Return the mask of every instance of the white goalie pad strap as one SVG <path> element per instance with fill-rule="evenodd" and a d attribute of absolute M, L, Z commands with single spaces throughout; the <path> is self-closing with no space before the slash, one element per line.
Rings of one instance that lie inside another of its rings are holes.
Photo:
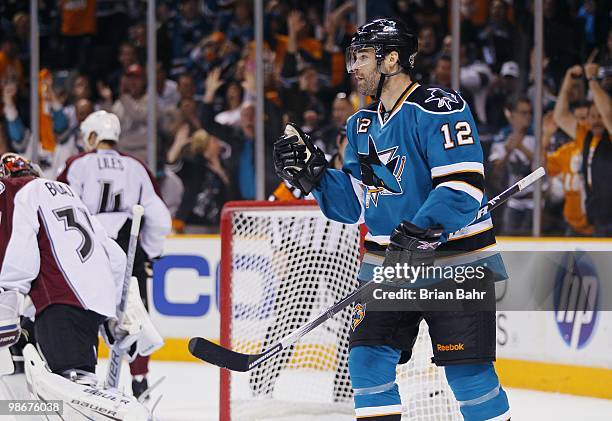
<path fill-rule="evenodd" d="M 14 345 L 19 339 L 21 330 L 20 321 L 20 315 L 23 311 L 24 295 L 15 290 L 4 291 L 0 290 L 0 348 L 8 347 Z"/>
<path fill-rule="evenodd" d="M 50 372 L 37 350 L 29 343 L 23 350 L 26 379 L 33 398 L 43 401 L 63 400 L 63 410 L 62 419 L 78 421 L 83 420 L 108 421 L 109 419 L 143 421 L 152 419 L 150 411 L 133 397 L 125 394 L 117 389 L 104 389 L 99 381 L 95 384 L 84 384 Z"/>

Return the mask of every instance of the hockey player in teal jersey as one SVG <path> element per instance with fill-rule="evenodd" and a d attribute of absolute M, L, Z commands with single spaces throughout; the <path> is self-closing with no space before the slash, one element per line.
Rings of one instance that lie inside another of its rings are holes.
<path fill-rule="evenodd" d="M 491 248 L 496 243 L 488 213 L 473 222 L 480 206 L 486 202 L 484 191 L 483 156 L 474 120 L 468 106 L 458 92 L 434 86 L 422 86 L 411 80 L 410 73 L 417 58 L 417 41 L 403 23 L 394 19 L 379 19 L 360 27 L 347 50 L 347 70 L 354 75 L 359 93 L 376 97 L 376 101 L 349 118 L 347 124 L 348 145 L 342 170 L 328 169 L 324 156 L 298 128 L 290 124 L 275 145 L 274 160 L 277 174 L 306 193 L 312 192 L 327 218 L 346 223 L 365 223 L 368 229 L 365 243 L 366 253 L 359 275 L 361 281 L 371 280 L 375 264 L 398 262 L 413 265 L 432 262 L 434 251 L 470 252 Z M 492 363 L 495 359 L 495 311 L 433 312 L 368 311 L 367 306 L 358 303 L 351 324 L 349 367 L 354 395 L 356 417 L 371 420 L 400 420 L 402 408 L 395 376 L 396 365 L 409 361 L 420 321 L 424 319 L 428 323 L 436 365 L 445 366 L 445 374 L 466 421 L 492 420 L 507 421 L 510 416 L 507 396 L 500 384 Z M 487 283 L 506 276 L 500 257 L 490 256 Z"/>

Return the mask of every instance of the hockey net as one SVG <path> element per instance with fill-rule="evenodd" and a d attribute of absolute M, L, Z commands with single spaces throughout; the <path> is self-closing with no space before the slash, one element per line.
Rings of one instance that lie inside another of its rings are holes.
<path fill-rule="evenodd" d="M 242 353 L 257 353 L 284 337 L 357 288 L 356 275 L 359 267 L 361 238 L 358 226 L 341 224 L 327 220 L 313 201 L 290 202 L 232 202 L 224 208 L 221 227 L 222 245 L 220 303 L 221 319 L 220 344 Z M 247 373 L 236 373 L 221 369 L 220 386 L 220 421 L 281 419 L 328 420 L 351 420 L 354 415 L 348 367 L 348 339 L 352 308 L 347 308 L 303 337 L 291 348 Z M 398 366 L 397 379 L 404 408 L 403 420 L 461 420 L 457 404 L 445 380 L 443 370 L 431 363 L 432 351 L 426 325 L 423 321 L 410 363 Z"/>

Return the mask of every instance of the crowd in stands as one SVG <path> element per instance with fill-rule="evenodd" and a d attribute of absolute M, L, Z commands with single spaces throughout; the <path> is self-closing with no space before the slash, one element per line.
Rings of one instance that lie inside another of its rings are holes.
<path fill-rule="evenodd" d="M 160 0 L 156 1 L 157 75 L 155 82 L 157 94 L 157 177 L 166 201 L 172 209 L 176 232 L 215 232 L 218 228 L 221 208 L 227 200 L 255 199 L 255 51 L 252 0 Z M 0 153 L 11 151 L 30 154 L 36 146 L 44 175 L 54 179 L 68 157 L 83 150 L 78 126 L 91 111 L 102 109 L 116 113 L 121 123 L 120 150 L 147 159 L 146 0 L 40 0 L 38 20 L 40 24 L 39 142 L 31 141 L 29 97 L 29 27 L 28 2 L 6 1 L 0 3 Z M 612 165 L 610 96 L 612 92 L 612 35 L 609 3 L 601 0 L 544 0 L 544 73 L 542 156 L 550 176 L 544 186 L 543 233 L 547 235 L 587 235 L 612 236 L 612 189 L 608 187 Z M 345 69 L 344 52 L 356 28 L 355 2 L 329 1 L 266 0 L 264 22 L 265 143 L 266 157 L 271 157 L 272 145 L 287 121 L 297 122 L 336 163 L 342 153 L 340 133 L 347 118 L 357 110 L 360 100 Z M 461 0 L 460 91 L 474 113 L 485 156 L 487 195 L 491 197 L 532 170 L 537 149 L 533 113 L 535 97 L 534 72 L 533 0 Z M 421 83 L 451 87 L 451 45 L 449 0 L 391 0 L 367 2 L 368 20 L 389 15 L 403 19 L 417 34 L 420 47 L 412 77 Z M 494 217 L 498 234 L 530 235 L 534 203 L 532 190 L 512 198 Z M 268 160 L 265 183 L 267 195 L 276 191 L 280 182 Z"/>

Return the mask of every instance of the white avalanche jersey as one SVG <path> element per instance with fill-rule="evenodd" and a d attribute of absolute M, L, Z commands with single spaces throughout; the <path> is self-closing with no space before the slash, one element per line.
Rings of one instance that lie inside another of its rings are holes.
<path fill-rule="evenodd" d="M 84 204 L 70 187 L 63 183 L 35 177 L 0 178 L 0 288 L 19 290 L 22 294 L 29 294 L 38 314 L 51 304 L 65 304 L 90 310 L 108 317 L 115 317 L 121 294 L 126 261 L 125 255 L 116 242 L 109 238 L 99 221 L 91 215 Z"/>
<path fill-rule="evenodd" d="M 144 207 L 144 215 L 140 238 L 141 246 L 150 259 L 161 255 L 165 236 L 171 232 L 171 215 L 163 201 L 156 182 L 144 164 L 134 157 L 112 150 L 97 150 L 73 156 L 66 162 L 66 166 L 57 180 L 69 184 L 81 198 L 91 213 L 96 215 L 110 236 L 116 240 L 119 231 L 131 215 L 132 205 L 139 204 Z"/>

